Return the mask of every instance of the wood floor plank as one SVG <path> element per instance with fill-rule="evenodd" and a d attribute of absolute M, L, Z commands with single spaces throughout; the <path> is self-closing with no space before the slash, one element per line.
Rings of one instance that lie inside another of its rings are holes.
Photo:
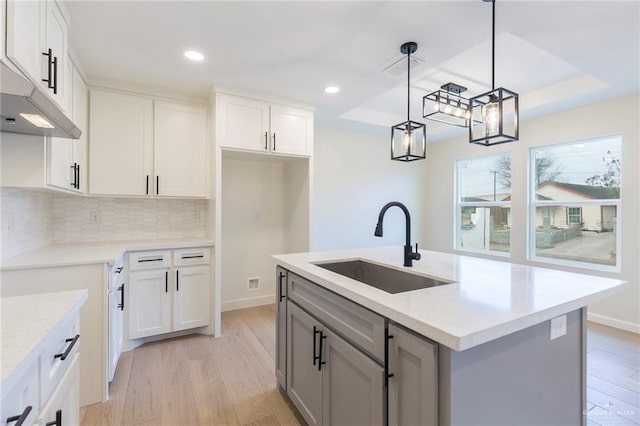
<path fill-rule="evenodd" d="M 610 369 L 604 368 L 598 364 L 592 363 L 588 363 L 587 370 L 589 374 L 613 384 L 615 384 L 633 392 L 640 393 L 640 379 L 634 379 L 633 376 L 627 377 L 614 373 Z"/>
<path fill-rule="evenodd" d="M 619 416 L 614 412 L 610 411 L 605 408 L 596 405 L 594 408 L 587 413 L 587 419 L 601 426 L 638 426 L 638 424 L 621 416 Z"/>
<path fill-rule="evenodd" d="M 185 343 L 185 337 L 163 340 L 161 344 L 162 376 L 162 385 L 175 385 L 182 382 L 190 380 L 189 357 Z"/>
<path fill-rule="evenodd" d="M 587 400 L 596 406 L 603 407 L 608 411 L 633 422 L 640 424 L 640 409 L 634 406 L 590 387 L 587 387 Z"/>
<path fill-rule="evenodd" d="M 161 353 L 161 342 L 154 342 L 135 349 L 131 367 L 131 371 L 122 418 L 122 425 L 134 425 L 149 422 L 160 423 L 161 413 L 162 370 Z"/>
<path fill-rule="evenodd" d="M 190 380 L 183 380 L 178 382 L 164 383 L 162 387 L 161 418 L 160 424 L 168 426 L 182 425 L 187 426 L 198 424 L 198 415 L 192 387 Z"/>
<path fill-rule="evenodd" d="M 616 350 L 618 351 L 613 351 L 609 348 L 605 349 L 601 347 L 595 347 L 590 353 L 590 355 L 595 356 L 602 359 L 611 361 L 613 363 L 626 366 L 636 370 L 640 370 L 640 358 L 638 355 L 631 352 Z"/>
<path fill-rule="evenodd" d="M 597 390 L 605 394 L 636 407 L 636 410 L 640 410 L 640 393 L 628 390 L 616 384 L 611 383 L 591 375 L 587 373 L 587 386 Z"/>
<path fill-rule="evenodd" d="M 240 423 L 236 414 L 233 403 L 230 396 L 221 374 L 212 355 L 210 358 L 191 361 L 191 375 L 197 410 L 198 424 L 203 425 L 239 425 Z"/>

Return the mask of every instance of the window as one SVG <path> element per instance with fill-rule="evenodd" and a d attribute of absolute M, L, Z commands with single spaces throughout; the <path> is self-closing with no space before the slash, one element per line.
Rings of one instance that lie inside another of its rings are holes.
<path fill-rule="evenodd" d="M 568 216 L 567 220 L 569 225 L 576 224 L 580 224 L 581 222 L 581 208 L 579 207 L 570 207 L 566 210 L 568 210 Z"/>
<path fill-rule="evenodd" d="M 621 151 L 621 138 L 616 136 L 574 143 L 534 148 L 530 150 L 530 169 L 529 258 L 538 261 L 609 270 L 618 270 L 620 224 L 618 220 L 620 209 L 620 193 L 622 172 Z"/>
<path fill-rule="evenodd" d="M 511 157 L 510 153 L 460 160 L 456 162 L 457 187 L 456 196 L 456 249 L 461 250 L 505 255 L 510 253 L 511 167 Z"/>

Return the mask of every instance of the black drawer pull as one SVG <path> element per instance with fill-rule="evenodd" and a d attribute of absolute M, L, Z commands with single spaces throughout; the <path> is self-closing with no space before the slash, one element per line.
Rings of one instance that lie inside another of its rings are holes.
<path fill-rule="evenodd" d="M 159 175 L 157 175 L 156 178 L 156 195 L 159 195 Z"/>
<path fill-rule="evenodd" d="M 202 258 L 205 256 L 203 255 L 184 255 L 180 257 L 182 258 L 180 259 L 189 259 Z"/>
<path fill-rule="evenodd" d="M 72 349 L 80 338 L 80 336 L 78 333 L 74 338 L 70 338 L 65 340 L 66 343 L 71 342 L 71 343 L 63 353 L 61 353 L 54 355 L 54 359 L 59 357 L 61 361 L 64 361 L 68 356 Z"/>
<path fill-rule="evenodd" d="M 124 282 L 119 288 L 118 286 L 118 291 L 122 292 L 121 293 L 121 297 L 120 295 L 121 300 L 119 304 L 118 303 L 118 307 L 122 312 L 124 309 Z"/>
<path fill-rule="evenodd" d="M 159 257 L 161 258 L 143 259 L 138 259 L 137 262 L 140 263 L 150 262 L 163 261 L 163 257 Z"/>
<path fill-rule="evenodd" d="M 56 416 L 54 421 L 45 423 L 45 426 L 62 426 L 62 410 L 60 409 L 56 411 Z"/>
<path fill-rule="evenodd" d="M 327 362 L 322 360 L 323 346 L 323 342 L 327 337 L 322 330 L 321 332 L 320 330 L 320 341 L 319 345 L 318 364 L 318 371 L 321 371 L 322 367 L 322 365 L 327 364 L 325 363 Z"/>
<path fill-rule="evenodd" d="M 179 291 L 179 270 L 176 270 L 176 291 Z"/>
<path fill-rule="evenodd" d="M 52 68 L 53 64 L 52 59 L 53 58 L 52 49 L 49 48 L 47 51 L 42 53 L 43 55 L 48 57 L 48 70 L 47 77 L 46 79 L 42 79 L 42 81 L 47 83 L 47 88 L 51 89 L 52 87 L 53 89 L 52 73 L 53 75 Z"/>
<path fill-rule="evenodd" d="M 53 61 L 53 85 L 52 89 L 54 94 L 57 95 L 57 91 L 58 85 L 57 86 L 58 67 L 58 62 L 57 64 L 58 58 L 54 57 L 52 63 Z"/>
<path fill-rule="evenodd" d="M 149 195 L 149 175 L 146 175 L 146 195 Z"/>
<path fill-rule="evenodd" d="M 384 365 L 384 379 L 385 387 L 388 387 L 389 382 L 389 378 L 394 377 L 394 373 L 389 373 L 389 344 L 390 344 L 389 340 L 393 339 L 395 337 L 389 333 L 389 329 L 385 328 L 385 337 L 384 358 L 385 362 Z"/>
<path fill-rule="evenodd" d="M 285 296 L 282 285 L 285 274 L 281 272 L 279 274 L 279 289 L 280 293 L 279 297 L 279 301 L 281 301 L 286 298 L 286 294 Z"/>
<path fill-rule="evenodd" d="M 32 409 L 32 406 L 27 406 L 21 414 L 17 416 L 9 417 L 6 419 L 6 423 L 15 422 L 16 422 L 15 426 L 20 426 L 24 423 Z"/>
<path fill-rule="evenodd" d="M 273 136 L 273 151 L 276 151 L 276 134 L 274 131 Z"/>
<path fill-rule="evenodd" d="M 313 329 L 313 364 L 315 367 L 316 363 L 316 360 L 320 359 L 318 358 L 320 357 L 316 355 L 317 350 L 316 339 L 316 334 L 322 333 L 321 332 L 314 324 Z"/>
<path fill-rule="evenodd" d="M 117 267 L 119 268 L 116 268 L 115 273 L 120 274 L 123 270 L 125 268 L 121 267 Z"/>
<path fill-rule="evenodd" d="M 80 164 L 77 164 L 76 169 L 77 176 L 76 181 L 76 189 L 80 190 Z"/>
<path fill-rule="evenodd" d="M 168 271 L 165 271 L 165 293 L 168 293 Z"/>

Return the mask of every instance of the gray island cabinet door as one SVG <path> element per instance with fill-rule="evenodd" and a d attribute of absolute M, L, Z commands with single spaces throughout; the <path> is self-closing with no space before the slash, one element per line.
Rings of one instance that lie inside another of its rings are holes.
<path fill-rule="evenodd" d="M 316 336 L 322 328 L 321 324 L 292 302 L 287 302 L 287 394 L 307 423 L 311 426 L 322 424 L 322 374 L 314 360 L 317 341 Z"/>
<path fill-rule="evenodd" d="M 287 340 L 286 336 L 287 330 L 287 300 L 286 296 L 287 280 L 287 271 L 279 266 L 276 269 L 277 310 L 276 343 L 276 378 L 278 384 L 285 392 L 287 387 L 286 378 L 286 364 Z"/>
<path fill-rule="evenodd" d="M 390 323 L 388 327 L 389 335 L 393 337 L 388 340 L 389 350 L 389 374 L 394 375 L 389 378 L 388 391 L 388 422 L 389 426 L 400 425 L 422 425 L 427 426 L 438 425 L 438 402 L 437 345 L 413 333 L 394 324 Z"/>
<path fill-rule="evenodd" d="M 324 341 L 322 345 L 323 421 L 323 426 L 344 426 L 365 425 L 369 426 L 382 425 L 384 416 L 384 385 L 383 380 L 384 368 L 350 344 L 330 331 L 325 327 L 323 331 Z"/>

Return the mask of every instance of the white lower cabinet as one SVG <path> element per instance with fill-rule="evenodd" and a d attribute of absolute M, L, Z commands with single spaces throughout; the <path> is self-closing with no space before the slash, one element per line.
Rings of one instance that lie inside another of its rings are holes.
<path fill-rule="evenodd" d="M 2 389 L 3 398 L 0 404 L 0 409 L 2 424 L 13 424 L 21 419 L 23 424 L 31 424 L 35 421 L 40 403 L 40 385 L 39 366 L 40 358 L 37 358 L 18 381 L 16 385 L 12 388 L 8 390 Z"/>
<path fill-rule="evenodd" d="M 130 253 L 129 258 L 129 268 L 128 301 L 126 309 L 129 327 L 129 338 L 134 339 L 210 325 L 211 314 L 211 277 L 210 254 L 208 247 L 168 251 Z"/>
<path fill-rule="evenodd" d="M 79 355 L 75 354 L 68 369 L 51 395 L 47 403 L 40 412 L 36 421 L 36 424 L 43 426 L 79 425 Z"/>

